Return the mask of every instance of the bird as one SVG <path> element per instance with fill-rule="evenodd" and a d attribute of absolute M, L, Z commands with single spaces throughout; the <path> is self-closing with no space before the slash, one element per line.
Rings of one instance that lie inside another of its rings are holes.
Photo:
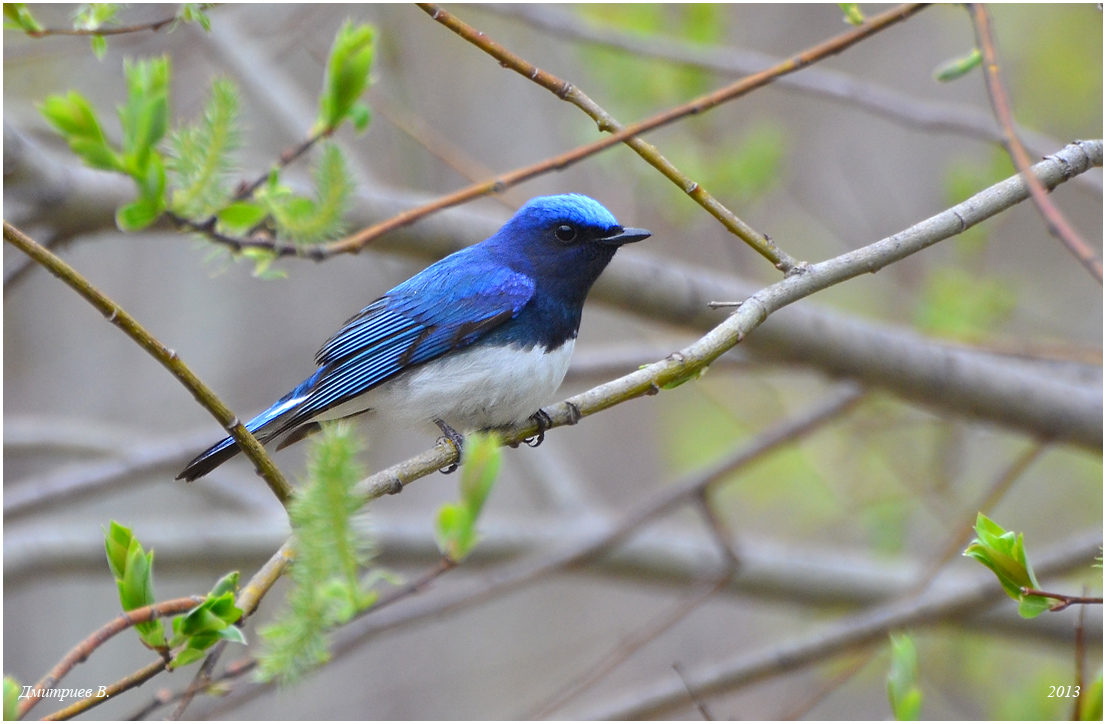
<path fill-rule="evenodd" d="M 550 400 L 566 375 L 588 291 L 621 246 L 651 237 L 648 230 L 622 227 L 611 212 L 589 196 L 572 193 L 531 198 L 490 238 L 449 255 L 391 289 L 348 320 L 315 354 L 316 371 L 245 426 L 263 445 L 276 441 L 279 450 L 318 430 L 322 422 L 369 413 L 394 424 L 435 424 L 461 451 L 461 432 L 509 426 L 536 416 L 541 430 L 540 406 Z M 193 482 L 241 452 L 229 435 L 195 457 L 175 479 Z"/>

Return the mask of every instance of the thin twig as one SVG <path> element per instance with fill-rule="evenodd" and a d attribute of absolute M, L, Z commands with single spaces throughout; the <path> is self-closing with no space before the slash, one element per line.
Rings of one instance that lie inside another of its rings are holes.
<path fill-rule="evenodd" d="M 197 693 L 209 686 L 212 681 L 212 674 L 229 642 L 225 640 L 221 640 L 210 650 L 203 663 L 194 675 L 192 680 L 179 697 L 179 706 L 165 718 L 173 722 L 180 720 Z"/>
<path fill-rule="evenodd" d="M 271 588 L 287 568 L 293 556 L 291 539 L 285 543 L 239 592 L 235 605 L 243 611 L 239 626 L 254 612 L 261 599 Z M 138 680 L 137 685 L 157 674 L 160 669 L 152 669 L 158 662 L 152 663 L 109 687 L 108 691 L 113 691 L 113 687 L 120 687 L 133 680 Z M 182 692 L 180 698 L 184 701 L 178 709 L 178 716 L 182 714 L 196 693 L 211 682 L 201 683 L 202 677 L 198 674 L 190 686 Z M 61 718 L 70 718 L 76 714 L 95 707 L 107 698 L 89 697 L 80 701 L 63 711 L 73 713 Z M 201 670 L 212 671 L 224 648 L 217 645 L 213 652 L 209 654 Z"/>
<path fill-rule="evenodd" d="M 1074 644 L 1075 667 L 1074 676 L 1078 693 L 1073 703 L 1072 720 L 1077 721 L 1081 720 L 1082 703 L 1086 695 L 1084 691 L 1085 683 L 1085 630 L 1084 630 L 1086 607 L 1082 605 L 1079 609 L 1074 635 Z M 1086 594 L 1086 586 L 1084 586 L 1084 594 Z"/>
<path fill-rule="evenodd" d="M 1060 240 L 1101 285 L 1103 281 L 1103 268 L 1101 256 L 1092 249 L 1050 199 L 1045 188 L 1030 170 L 1032 162 L 1014 127 L 1013 118 L 1009 100 L 1002 78 L 990 26 L 988 13 L 983 3 L 971 3 L 969 7 L 979 46 L 983 55 L 985 80 L 992 107 L 1005 135 L 1004 146 L 1019 173 L 1026 179 L 1033 202 L 1044 219 L 1050 234 Z"/>
<path fill-rule="evenodd" d="M 33 38 L 40 38 L 50 36 L 106 36 L 127 34 L 148 31 L 157 32 L 163 27 L 178 20 L 177 15 L 153 22 L 129 26 L 112 27 L 91 29 L 79 28 L 68 29 L 60 28 L 46 28 L 38 30 L 24 30 L 26 35 Z"/>
<path fill-rule="evenodd" d="M 292 489 L 261 445 L 232 412 L 191 370 L 178 356 L 176 352 L 160 343 L 127 312 L 95 287 L 72 267 L 6 221 L 3 222 L 3 239 L 22 251 L 68 285 L 143 349 L 165 367 L 228 432 L 252 462 L 278 499 L 285 505 L 291 499 Z"/>
<path fill-rule="evenodd" d="M 922 6 L 911 5 L 901 7 L 871 18 L 864 26 L 850 30 L 838 37 L 814 46 L 771 69 L 748 77 L 714 92 L 654 116 L 566 153 L 467 187 L 422 206 L 406 211 L 345 238 L 322 246 L 322 253 L 329 255 L 358 252 L 377 237 L 412 223 L 428 215 L 482 196 L 494 193 L 553 170 L 561 170 L 581 160 L 627 140 L 685 117 L 698 114 L 768 83 L 779 76 L 796 71 L 822 58 L 839 52 L 869 35 L 920 10 Z M 690 193 L 696 189 L 684 189 Z"/>
<path fill-rule="evenodd" d="M 442 135 L 421 117 L 411 112 L 399 108 L 381 94 L 374 94 L 371 99 L 373 110 L 414 141 L 432 155 L 469 182 L 473 182 L 480 178 L 493 175 L 494 171 L 466 153 Z M 507 190 L 500 194 L 496 194 L 493 198 L 513 211 L 525 203 L 525 198 L 513 198 L 515 194 Z"/>
<path fill-rule="evenodd" d="M 142 714 L 174 701 L 179 701 L 179 707 L 167 718 L 171 720 L 179 720 L 196 695 L 217 681 L 224 681 L 238 676 L 254 668 L 258 662 L 254 657 L 248 657 L 240 660 L 233 665 L 236 674 L 215 678 L 211 676 L 219 657 L 223 652 L 226 642 L 221 642 L 212 651 L 187 688 L 163 701 L 156 699 L 141 710 Z M 362 612 L 358 617 L 375 611 L 422 591 L 435 580 L 456 567 L 458 563 L 447 557 L 442 557 L 432 568 L 418 578 L 403 585 L 383 596 L 371 607 Z"/>
<path fill-rule="evenodd" d="M 967 514 L 962 524 L 948 538 L 945 546 L 929 565 L 927 570 L 919 578 L 918 583 L 906 593 L 904 597 L 913 597 L 925 591 L 936 579 L 945 565 L 961 551 L 969 539 L 973 530 L 977 513 L 987 513 L 993 509 L 1010 488 L 1025 472 L 1049 447 L 1048 443 L 1038 440 L 1033 442 L 1005 468 L 996 476 L 993 482 L 977 503 L 967 508 Z"/>
<path fill-rule="evenodd" d="M 530 720 L 544 719 L 558 710 L 571 700 L 597 683 L 610 672 L 642 648 L 656 639 L 692 613 L 717 592 L 729 581 L 730 575 L 729 570 L 716 578 L 698 583 L 687 596 L 678 601 L 669 609 L 660 613 L 620 640 L 607 654 L 586 670 L 565 684 L 531 713 L 523 718 Z"/>
<path fill-rule="evenodd" d="M 721 460 L 668 486 L 625 516 L 618 524 L 533 560 L 526 560 L 504 567 L 491 576 L 488 584 L 471 593 L 463 593 L 429 606 L 423 613 L 412 616 L 435 615 L 480 602 L 528 583 L 554 571 L 568 569 L 585 563 L 618 545 L 647 523 L 696 497 L 703 490 L 726 478 L 736 469 L 751 464 L 777 449 L 813 432 L 853 407 L 863 395 L 851 385 L 844 384 L 817 405 L 764 431 Z M 353 651 L 378 631 L 373 614 L 377 609 L 369 609 L 360 623 L 346 629 L 344 638 L 335 645 L 331 658 L 336 659 Z M 369 495 L 387 493 L 387 480 L 398 481 L 397 469 L 407 471 L 404 463 L 369 479 Z M 271 686 L 271 682 L 237 694 L 230 707 L 258 697 Z M 432 465 L 431 471 L 449 463 L 449 455 L 443 452 Z M 425 456 L 418 456 L 419 464 L 425 464 Z"/>
<path fill-rule="evenodd" d="M 597 123 L 600 131 L 615 132 L 625 130 L 624 126 L 576 86 L 537 67 L 508 50 L 479 31 L 434 4 L 420 2 L 419 7 L 429 14 L 432 18 L 493 57 L 503 66 L 513 70 L 548 90 L 561 99 L 576 105 Z M 718 219 L 729 230 L 786 273 L 797 263 L 769 239 L 752 228 L 719 202 L 703 188 L 678 169 L 659 152 L 657 148 L 637 137 L 630 137 L 625 143 Z"/>
<path fill-rule="evenodd" d="M 610 48 L 638 56 L 663 60 L 669 63 L 729 76 L 742 76 L 759 72 L 780 62 L 779 58 L 744 47 L 704 45 L 662 33 L 642 34 L 606 25 L 600 26 L 590 23 L 578 13 L 548 4 L 517 4 L 481 5 L 480 10 L 519 20 L 559 39 L 565 38 Z M 927 101 L 837 70 L 812 66 L 801 73 L 780 78 L 774 83 L 777 88 L 841 103 L 851 109 L 856 109 L 891 121 L 906 127 L 940 133 L 950 133 L 982 141 L 1000 143 L 1003 136 L 992 115 L 974 107 Z M 1041 134 L 1031 134 L 1033 143 L 1042 155 L 1064 144 Z M 1097 183 L 1097 192 L 1101 194 L 1101 183 Z"/>
<path fill-rule="evenodd" d="M 62 501 L 69 504 L 81 497 L 94 493 L 100 493 L 135 479 L 141 474 L 155 471 L 171 463 L 183 462 L 200 446 L 210 442 L 211 431 L 205 431 L 183 437 L 142 443 L 132 439 L 131 443 L 106 460 L 101 459 L 76 466 L 67 466 L 43 475 L 7 482 L 3 503 L 3 513 L 5 521 Z"/>
<path fill-rule="evenodd" d="M 1054 604 L 1050 607 L 1050 611 L 1055 612 L 1062 611 L 1074 604 L 1093 605 L 1103 605 L 1103 597 L 1098 597 L 1076 596 L 1053 592 L 1044 591 L 1029 587 L 1022 587 L 1021 591 L 1023 595 L 1037 596 L 1052 599 L 1058 601 L 1058 604 Z"/>
<path fill-rule="evenodd" d="M 21 700 L 19 710 L 21 719 L 39 701 L 41 692 L 52 688 L 77 665 L 83 662 L 101 646 L 117 634 L 139 624 L 157 620 L 163 617 L 186 612 L 203 602 L 204 598 L 198 595 L 168 600 L 125 612 L 100 628 L 74 647 L 34 686 L 32 695 Z"/>
<path fill-rule="evenodd" d="M 105 688 L 104 697 L 88 697 L 43 718 L 43 720 L 68 720 L 106 701 L 110 698 L 133 688 L 140 686 L 167 668 L 167 662 L 162 659 L 158 659 L 121 680 Z"/>
<path fill-rule="evenodd" d="M 950 587 L 940 593 L 928 593 L 909 601 L 895 601 L 844 617 L 818 630 L 792 641 L 772 645 L 760 651 L 735 653 L 731 658 L 705 666 L 688 676 L 688 682 L 700 697 L 734 690 L 773 675 L 791 671 L 849 649 L 882 639 L 891 630 L 930 625 L 985 608 L 989 604 L 1006 600 L 1006 594 L 989 571 L 973 575 L 970 583 Z M 671 684 L 664 678 L 635 687 L 624 696 L 584 712 L 573 712 L 574 717 L 587 720 L 655 719 L 686 702 L 686 694 L 683 688 Z M 1090 554 L 1097 553 L 1101 542 L 1100 532 L 1096 530 L 1092 536 L 1081 535 L 1076 539 L 1063 541 L 1055 547 L 1055 553 L 1037 557 L 1035 568 L 1043 575 L 1069 569 Z"/>
<path fill-rule="evenodd" d="M 706 706 L 692 689 L 688 683 L 682 669 L 678 663 L 673 663 L 672 668 L 681 681 L 685 688 L 690 699 L 705 722 L 717 720 L 709 711 Z"/>
<path fill-rule="evenodd" d="M 154 696 L 152 700 L 128 717 L 129 720 L 143 720 L 159 708 L 179 701 L 187 695 L 187 689 L 174 693 L 166 689 L 162 689 Z M 225 670 L 217 676 L 211 679 L 209 686 L 230 682 L 243 676 L 254 670 L 258 664 L 257 660 L 252 657 L 245 657 L 228 664 Z"/>

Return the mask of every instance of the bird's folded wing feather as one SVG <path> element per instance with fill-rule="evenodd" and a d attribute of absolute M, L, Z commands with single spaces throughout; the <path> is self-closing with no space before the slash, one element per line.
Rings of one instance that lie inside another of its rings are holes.
<path fill-rule="evenodd" d="M 423 273 L 403 283 L 350 319 L 343 328 L 324 344 L 315 357 L 321 368 L 292 394 L 307 396 L 282 428 L 289 429 L 332 407 L 363 393 L 409 367 L 426 362 L 448 352 L 471 344 L 492 329 L 515 317 L 530 300 L 534 291 L 533 279 L 504 267 L 457 266 L 436 274 Z"/>

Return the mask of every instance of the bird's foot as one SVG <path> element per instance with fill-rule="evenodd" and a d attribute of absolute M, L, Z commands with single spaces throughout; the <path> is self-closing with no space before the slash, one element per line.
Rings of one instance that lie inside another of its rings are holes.
<path fill-rule="evenodd" d="M 444 474 L 451 474 L 457 470 L 462 459 L 464 438 L 462 434 L 458 432 L 441 419 L 435 419 L 434 421 L 444 435 L 438 441 L 439 443 L 446 441 L 452 444 L 457 453 L 457 461 L 438 471 Z"/>
<path fill-rule="evenodd" d="M 553 425 L 552 420 L 548 414 L 543 409 L 539 409 L 537 412 L 530 416 L 530 419 L 534 421 L 538 427 L 538 435 L 523 439 L 523 442 L 531 447 L 538 447 L 544 440 L 544 434 L 546 430 L 551 429 Z"/>

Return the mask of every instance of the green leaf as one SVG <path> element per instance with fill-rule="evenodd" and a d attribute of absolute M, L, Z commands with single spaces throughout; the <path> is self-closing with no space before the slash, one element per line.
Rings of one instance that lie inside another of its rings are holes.
<path fill-rule="evenodd" d="M 153 552 L 146 554 L 141 545 L 129 529 L 111 520 L 109 528 L 105 533 L 105 548 L 110 569 L 116 581 L 121 605 L 125 612 L 155 604 L 152 575 Z M 164 627 L 160 621 L 149 621 L 135 625 L 135 630 L 147 645 L 154 648 L 165 646 Z"/>
<path fill-rule="evenodd" d="M 170 669 L 177 669 L 204 658 L 205 654 L 204 650 L 200 649 L 186 648 L 177 653 L 173 658 L 170 665 Z"/>
<path fill-rule="evenodd" d="M 153 553 L 146 554 L 137 540 L 132 540 L 132 544 L 127 557 L 127 565 L 124 575 L 119 584 L 120 590 L 120 598 L 123 608 L 127 611 L 151 605 L 156 602 L 153 595 L 152 574 Z"/>
<path fill-rule="evenodd" d="M 128 92 L 126 104 L 118 108 L 123 134 L 124 163 L 129 173 L 137 178 L 145 175 L 148 157 L 165 134 L 168 127 L 169 104 L 168 98 L 171 67 L 169 58 L 164 56 L 159 59 L 135 62 L 125 61 L 124 68 Z"/>
<path fill-rule="evenodd" d="M 908 635 L 897 635 L 892 633 L 890 637 L 891 647 L 891 665 L 887 682 L 887 690 L 892 712 L 897 720 L 919 720 L 922 699 L 922 694 L 918 684 L 918 669 L 916 649 L 912 638 Z"/>
<path fill-rule="evenodd" d="M 436 537 L 441 553 L 454 561 L 458 562 L 464 559 L 474 546 L 476 537 L 472 518 L 468 509 L 462 504 L 445 504 L 439 509 L 436 521 Z"/>
<path fill-rule="evenodd" d="M 474 523 L 480 514 L 497 476 L 501 462 L 501 443 L 496 435 L 477 432 L 467 436 L 465 448 L 465 459 L 460 482 L 462 501 L 469 511 Z"/>
<path fill-rule="evenodd" d="M 3 717 L 4 721 L 14 721 L 19 719 L 19 708 L 18 699 L 23 689 L 18 682 L 13 678 L 5 676 L 3 680 Z M 7 5 L 5 3 L 5 13 Z"/>
<path fill-rule="evenodd" d="M 167 168 L 173 180 L 174 189 L 171 206 L 176 213 L 192 218 L 208 216 L 225 204 L 229 196 L 228 178 L 234 170 L 233 154 L 241 145 L 239 124 L 239 96 L 237 88 L 230 80 L 220 78 L 212 83 L 211 96 L 198 123 L 181 128 L 170 136 Z"/>
<path fill-rule="evenodd" d="M 74 153 L 83 159 L 91 167 L 104 170 L 123 171 L 122 159 L 109 147 L 96 114 L 90 103 L 80 94 L 72 90 L 66 96 L 50 96 L 38 107 L 44 118 L 66 139 Z"/>
<path fill-rule="evenodd" d="M 212 589 L 208 596 L 218 598 L 228 593 L 233 594 L 237 592 L 239 581 L 239 571 L 232 571 L 221 578 Z"/>
<path fill-rule="evenodd" d="M 371 122 L 371 112 L 367 104 L 362 102 L 358 102 L 352 105 L 349 116 L 357 133 L 362 133 L 367 129 Z"/>
<path fill-rule="evenodd" d="M 126 569 L 127 555 L 132 539 L 132 531 L 112 520 L 109 525 L 109 529 L 105 533 L 105 543 L 106 553 L 110 569 L 114 577 L 118 579 L 122 578 Z"/>
<path fill-rule="evenodd" d="M 982 56 L 979 48 L 974 48 L 967 54 L 958 58 L 954 58 L 943 63 L 934 70 L 934 78 L 939 82 L 949 82 L 961 78 L 982 64 Z"/>
<path fill-rule="evenodd" d="M 337 128 L 347 117 L 355 103 L 367 87 L 374 54 L 374 28 L 367 24 L 355 25 L 348 19 L 339 30 L 331 49 L 324 76 L 323 90 L 319 100 L 319 115 L 316 125 L 316 131 L 331 131 Z"/>
<path fill-rule="evenodd" d="M 164 209 L 163 205 L 158 199 L 142 198 L 124 206 L 116 211 L 116 224 L 122 231 L 137 231 L 145 228 L 157 221 Z"/>
<path fill-rule="evenodd" d="M 500 442 L 495 434 L 473 433 L 466 438 L 465 457 L 460 484 L 461 501 L 456 504 L 445 504 L 439 509 L 436 521 L 436 537 L 440 551 L 453 561 L 459 562 L 469 555 L 478 541 L 476 524 L 497 476 L 501 460 Z"/>
<path fill-rule="evenodd" d="M 326 143 L 322 148 L 322 156 L 315 172 L 315 199 L 294 196 L 277 184 L 272 184 L 257 193 L 258 200 L 265 205 L 276 223 L 279 235 L 296 243 L 314 243 L 338 237 L 343 233 L 345 226 L 343 218 L 354 189 L 354 182 L 347 168 L 341 152 L 334 143 Z"/>
<path fill-rule="evenodd" d="M 845 22 L 854 26 L 858 26 L 864 23 L 865 19 L 857 3 L 837 3 L 843 14 Z"/>
<path fill-rule="evenodd" d="M 220 223 L 230 231 L 241 232 L 247 231 L 263 221 L 268 215 L 266 208 L 260 204 L 242 201 L 234 203 L 218 211 L 216 215 Z"/>
<path fill-rule="evenodd" d="M 92 52 L 97 59 L 98 60 L 102 60 L 107 51 L 107 42 L 103 35 L 95 35 L 90 38 Z"/>
<path fill-rule="evenodd" d="M 3 3 L 3 10 L 6 21 L 5 28 L 20 29 L 30 33 L 39 32 L 44 29 L 33 16 L 26 6 L 26 3 Z"/>
<path fill-rule="evenodd" d="M 1022 588 L 1040 589 L 1024 549 L 1023 535 L 1007 531 L 979 512 L 975 528 L 977 536 L 965 551 L 964 555 L 975 559 L 992 570 L 1008 595 L 1019 603 L 1019 614 L 1024 618 L 1032 618 L 1049 609 L 1052 603 L 1044 597 L 1022 594 Z"/>
<path fill-rule="evenodd" d="M 217 3 L 184 3 L 177 17 L 183 22 L 198 22 L 204 30 L 209 32 L 211 28 L 210 18 L 206 15 L 206 10 L 214 6 Z"/>
<path fill-rule="evenodd" d="M 1087 686 L 1080 699 L 1079 719 L 1083 721 L 1103 721 L 1103 673 L 1101 669 L 1096 678 Z"/>
<path fill-rule="evenodd" d="M 114 3 L 86 3 L 81 5 L 79 10 L 74 17 L 73 27 L 77 30 L 97 30 L 113 20 L 119 9 L 119 5 Z"/>

